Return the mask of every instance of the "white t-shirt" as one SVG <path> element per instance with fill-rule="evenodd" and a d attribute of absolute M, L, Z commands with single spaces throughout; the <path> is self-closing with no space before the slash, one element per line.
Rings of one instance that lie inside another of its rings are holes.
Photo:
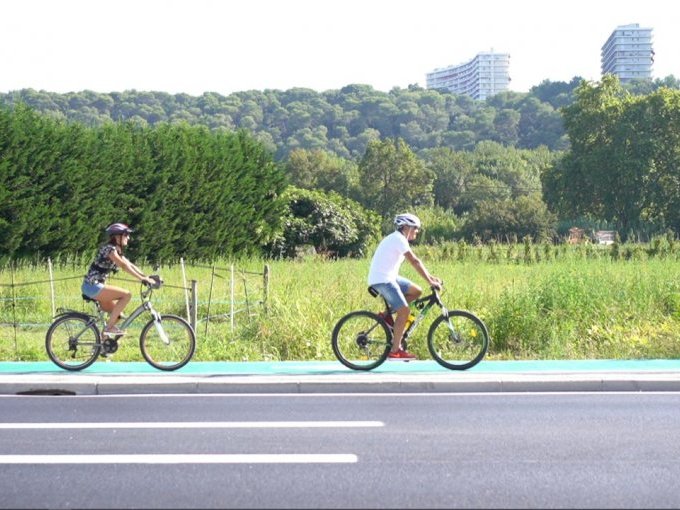
<path fill-rule="evenodd" d="M 370 267 L 368 277 L 368 286 L 380 283 L 393 282 L 397 279 L 400 267 L 405 258 L 405 254 L 411 250 L 407 239 L 401 232 L 396 231 L 385 237 L 379 244 L 373 256 Z"/>

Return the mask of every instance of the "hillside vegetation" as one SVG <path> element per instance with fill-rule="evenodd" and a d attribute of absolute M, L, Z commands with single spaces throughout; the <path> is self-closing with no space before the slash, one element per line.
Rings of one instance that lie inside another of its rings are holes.
<path fill-rule="evenodd" d="M 199 96 L 132 91 L 104 94 L 85 91 L 66 95 L 25 89 L 0 96 L 0 260 L 70 256 L 93 252 L 107 223 L 123 220 L 138 229 L 129 255 L 155 263 L 183 258 L 194 260 L 249 256 L 292 257 L 309 248 L 327 255 L 361 257 L 398 211 L 412 210 L 426 219 L 421 241 L 429 244 L 455 241 L 512 243 L 523 239 L 560 241 L 571 226 L 617 230 L 622 239 L 644 239 L 669 231 L 678 234 L 678 141 L 680 137 L 680 95 L 675 78 L 622 85 L 609 75 L 595 85 L 575 78 L 570 82 L 544 82 L 525 94 L 506 92 L 484 101 L 414 86 L 383 93 L 364 85 L 349 85 L 339 90 L 317 92 L 307 89 L 247 91 L 224 96 L 210 92 Z"/>

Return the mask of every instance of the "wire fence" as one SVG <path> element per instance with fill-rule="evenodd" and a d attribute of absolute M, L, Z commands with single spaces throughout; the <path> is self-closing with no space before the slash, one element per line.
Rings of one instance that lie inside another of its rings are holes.
<path fill-rule="evenodd" d="M 239 313 L 250 317 L 261 311 L 267 312 L 267 301 L 269 290 L 269 279 L 270 275 L 269 266 L 265 265 L 262 272 L 257 272 L 239 269 L 232 264 L 227 267 L 195 265 L 191 268 L 210 270 L 208 297 L 201 304 L 205 306 L 205 311 L 201 318 L 194 317 L 192 324 L 196 330 L 197 323 L 201 322 L 205 324 L 204 334 L 207 338 L 210 322 L 217 323 L 228 321 L 232 332 L 235 326 L 235 318 Z M 260 285 L 256 287 L 257 292 L 248 292 L 248 285 L 254 285 L 253 277 L 260 281 Z M 184 276 L 186 269 L 182 264 L 182 271 Z"/>
<path fill-rule="evenodd" d="M 227 327 L 233 332 L 239 316 L 245 319 L 267 311 L 270 272 L 268 264 L 264 266 L 262 271 L 243 270 L 232 264 L 224 267 L 185 264 L 183 258 L 180 262 L 181 272 L 179 276 L 175 270 L 163 275 L 165 282 L 161 290 L 153 298 L 154 303 L 160 311 L 184 316 L 197 334 L 202 333 L 207 337 L 210 327 Z M 41 268 L 18 271 L 11 263 L 0 274 L 0 341 L 6 341 L 13 336 L 15 356 L 18 350 L 17 337 L 20 331 L 46 331 L 57 313 L 61 308 L 89 311 L 90 305 L 83 300 L 80 287 L 84 274 L 73 271 L 59 271 L 68 275 L 56 277 L 52 262 L 49 258 L 44 269 L 45 278 L 29 278 L 41 272 Z M 129 287 L 128 283 L 140 282 L 112 274 L 109 283 Z M 18 281 L 18 275 L 24 276 L 24 281 Z"/>

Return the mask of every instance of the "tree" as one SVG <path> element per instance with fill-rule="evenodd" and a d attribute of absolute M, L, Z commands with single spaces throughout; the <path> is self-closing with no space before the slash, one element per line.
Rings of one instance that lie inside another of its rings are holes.
<path fill-rule="evenodd" d="M 472 160 L 469 153 L 453 151 L 448 146 L 424 151 L 423 156 L 426 166 L 434 174 L 435 178 L 433 185 L 434 199 L 434 204 L 446 210 L 451 210 L 458 214 L 465 213 L 464 199 L 467 189 L 466 185 L 474 171 Z"/>
<path fill-rule="evenodd" d="M 576 89 L 576 102 L 563 110 L 566 128 L 572 147 L 556 165 L 553 171 L 544 174 L 544 181 L 548 203 L 556 210 L 567 216 L 577 216 L 590 214 L 603 219 L 612 219 L 617 216 L 617 221 L 627 223 L 632 211 L 623 211 L 618 204 L 607 201 L 606 195 L 628 208 L 635 205 L 627 198 L 620 201 L 607 188 L 615 188 L 617 193 L 622 190 L 618 186 L 613 186 L 613 177 L 619 174 L 621 170 L 617 156 L 611 152 L 613 138 L 612 127 L 620 122 L 624 100 L 628 100 L 628 95 L 621 87 L 617 78 L 607 74 L 599 85 L 584 82 Z"/>
<path fill-rule="evenodd" d="M 506 241 L 510 239 L 521 239 L 528 236 L 535 240 L 550 239 L 554 234 L 556 217 L 550 212 L 537 193 L 511 200 L 485 201 L 478 203 L 473 211 L 467 218 L 461 230 L 465 237 L 471 240 L 474 236 L 478 236 L 485 241 L 493 240 Z"/>
<path fill-rule="evenodd" d="M 499 111 L 494 119 L 494 127 L 496 140 L 504 145 L 515 146 L 519 139 L 519 124 L 521 117 L 520 113 L 511 109 L 504 109 Z"/>
<path fill-rule="evenodd" d="M 401 139 L 387 139 L 380 141 L 373 141 L 368 144 L 366 151 L 359 164 L 359 180 L 361 188 L 361 203 L 365 206 L 377 211 L 383 218 L 387 218 L 402 210 L 418 205 L 428 205 L 432 203 L 432 187 L 434 176 L 416 156 L 405 142 Z"/>
<path fill-rule="evenodd" d="M 607 74 L 600 84 L 582 84 L 577 91 L 576 102 L 564 110 L 565 123 L 572 147 L 552 170 L 543 174 L 546 196 L 553 209 L 570 216 L 586 215 L 616 223 L 624 235 L 645 221 L 657 222 L 676 229 L 680 226 L 677 220 L 679 181 L 678 169 L 680 138 L 680 91 L 662 88 L 647 96 L 633 96 L 622 87 L 616 77 Z"/>
<path fill-rule="evenodd" d="M 313 150 L 297 149 L 292 151 L 285 166 L 287 176 L 290 182 L 297 187 L 307 189 L 319 189 L 327 192 L 334 191 L 346 197 L 350 197 L 355 191 L 358 185 L 358 172 L 356 164 L 323 150 Z"/>
<path fill-rule="evenodd" d="M 644 173 L 645 177 L 643 218 L 658 223 L 663 227 L 668 228 L 680 234 L 680 91 L 666 88 L 661 88 L 632 105 L 626 117 L 636 121 L 632 131 L 628 133 L 625 143 L 629 145 L 636 143 L 636 163 Z"/>
<path fill-rule="evenodd" d="M 102 229 L 111 222 L 122 221 L 136 226 L 138 241 L 131 246 L 131 257 L 150 260 L 186 258 L 197 260 L 207 260 L 226 255 L 243 255 L 255 253 L 278 231 L 281 206 L 280 195 L 285 186 L 283 173 L 263 146 L 246 133 L 213 133 L 202 127 L 166 124 L 151 129 L 132 122 L 110 123 L 98 128 L 88 128 L 80 124 L 55 121 L 19 104 L 14 110 L 0 109 L 0 257 L 25 258 L 79 254 L 93 250 L 101 239 Z"/>

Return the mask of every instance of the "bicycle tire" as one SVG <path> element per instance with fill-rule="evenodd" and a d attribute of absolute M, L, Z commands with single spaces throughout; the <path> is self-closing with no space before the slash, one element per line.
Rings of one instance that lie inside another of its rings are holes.
<path fill-rule="evenodd" d="M 101 337 L 97 325 L 89 323 L 90 319 L 84 315 L 67 314 L 59 317 L 50 325 L 46 334 L 45 343 L 47 353 L 52 362 L 61 368 L 71 371 L 78 371 L 88 367 L 96 361 L 101 351 Z"/>
<path fill-rule="evenodd" d="M 162 314 L 161 319 L 162 328 L 170 341 L 169 345 L 164 342 L 155 326 L 155 322 L 152 318 L 143 328 L 140 335 L 140 350 L 145 360 L 153 367 L 165 371 L 171 371 L 176 370 L 186 365 L 194 355 L 196 344 L 195 333 L 187 321 L 177 315 Z"/>
<path fill-rule="evenodd" d="M 353 311 L 341 318 L 333 329 L 331 342 L 334 354 L 341 363 L 350 369 L 367 371 L 376 368 L 385 361 L 391 348 L 392 334 L 386 323 L 375 313 L 368 311 Z"/>
<path fill-rule="evenodd" d="M 452 370 L 465 370 L 479 363 L 487 353 L 489 342 L 488 330 L 482 320 L 470 312 L 459 310 L 448 311 L 448 316 L 439 316 L 432 324 L 428 332 L 428 348 L 432 357 L 441 365 Z M 453 328 L 453 332 L 450 328 L 449 323 Z"/>

